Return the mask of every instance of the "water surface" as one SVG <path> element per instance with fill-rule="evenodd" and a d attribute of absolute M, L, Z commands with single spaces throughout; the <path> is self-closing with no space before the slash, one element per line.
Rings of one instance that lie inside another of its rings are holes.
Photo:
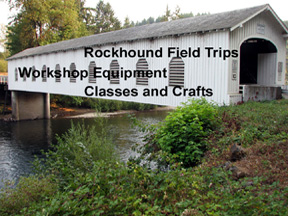
<path fill-rule="evenodd" d="M 55 134 L 61 135 L 66 132 L 71 126 L 71 121 L 75 124 L 83 122 L 87 125 L 95 125 L 99 130 L 101 126 L 95 118 L 83 119 L 66 119 L 61 119 L 40 120 L 32 121 L 10 122 L 0 122 L 0 188 L 3 187 L 3 180 L 17 180 L 22 175 L 31 173 L 31 163 L 35 156 L 41 156 L 41 150 L 47 150 L 51 143 L 56 143 Z M 126 114 L 109 117 L 103 123 L 109 128 L 108 135 L 113 137 L 122 160 L 125 160 L 136 154 L 130 148 L 133 144 L 141 142 L 143 134 L 135 127 L 131 127 L 131 122 Z M 164 119 L 168 112 L 169 111 L 144 111 L 135 113 L 136 118 L 148 124 L 152 124 Z"/>

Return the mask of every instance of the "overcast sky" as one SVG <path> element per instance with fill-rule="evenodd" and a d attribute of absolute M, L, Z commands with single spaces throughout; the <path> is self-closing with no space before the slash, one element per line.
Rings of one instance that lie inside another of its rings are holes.
<path fill-rule="evenodd" d="M 164 14 L 167 4 L 173 12 L 177 5 L 180 7 L 180 12 L 184 13 L 193 12 L 194 14 L 207 12 L 214 13 L 221 12 L 238 9 L 266 4 L 269 3 L 274 10 L 283 21 L 288 20 L 288 0 L 239 0 L 241 1 L 226 0 L 161 0 L 104 0 L 105 3 L 109 2 L 115 12 L 115 14 L 120 20 L 123 23 L 126 16 L 127 16 L 133 21 L 140 21 L 145 18 L 151 17 L 157 17 Z M 12 15 L 9 11 L 7 3 L 2 0 L 0 0 L 0 24 L 8 24 L 8 17 Z M 86 6 L 95 7 L 98 1 L 99 0 L 86 0 Z"/>

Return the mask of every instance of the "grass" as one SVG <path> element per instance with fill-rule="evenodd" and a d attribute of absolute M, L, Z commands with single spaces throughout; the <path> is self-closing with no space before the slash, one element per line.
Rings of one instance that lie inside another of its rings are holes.
<path fill-rule="evenodd" d="M 288 160 L 287 156 L 288 150 L 288 100 L 281 100 L 277 101 L 265 102 L 260 103 L 254 102 L 245 103 L 239 106 L 223 107 L 220 108 L 220 113 L 221 127 L 212 134 L 209 139 L 210 146 L 205 158 L 206 164 L 216 166 L 225 163 L 225 161 L 229 160 L 230 152 L 230 146 L 235 143 L 240 145 L 246 148 L 248 154 L 245 160 L 236 162 L 235 165 L 242 167 L 249 171 L 249 176 L 253 177 L 258 176 L 268 177 L 267 182 L 273 183 L 271 182 L 279 181 L 281 186 L 288 186 L 287 182 L 288 172 Z"/>

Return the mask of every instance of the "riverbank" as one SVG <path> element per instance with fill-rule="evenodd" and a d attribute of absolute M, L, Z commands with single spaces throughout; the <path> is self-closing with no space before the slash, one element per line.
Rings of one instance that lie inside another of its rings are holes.
<path fill-rule="evenodd" d="M 252 102 L 245 103 L 238 106 L 221 106 L 213 116 L 207 116 L 207 111 L 195 110 L 188 109 L 186 113 L 176 112 L 161 127 L 172 126 L 179 129 L 163 135 L 172 137 L 163 141 L 167 144 L 180 141 L 180 136 L 198 133 L 203 127 L 195 127 L 198 117 L 192 124 L 190 114 L 199 113 L 206 116 L 210 121 L 218 122 L 206 138 L 198 141 L 195 145 L 205 140 L 205 154 L 197 166 L 185 168 L 179 162 L 173 163 L 178 157 L 170 157 L 170 171 L 146 169 L 138 160 L 130 161 L 125 164 L 110 158 L 111 149 L 105 150 L 113 141 L 100 136 L 90 128 L 86 132 L 84 127 L 74 127 L 61 140 L 58 144 L 55 152 L 51 152 L 41 175 L 21 179 L 16 189 L 8 189 L 0 199 L 1 204 L 0 215 L 34 215 L 38 214 L 55 215 L 173 215 L 189 216 L 194 215 L 200 216 L 209 215 L 287 215 L 288 181 L 287 183 L 288 163 L 287 157 L 288 151 L 288 100 L 275 101 L 258 103 Z M 150 126 L 150 132 L 144 142 L 160 141 L 151 139 L 158 130 Z M 159 145 L 145 150 L 159 151 Z M 177 138 L 170 142 L 175 131 Z M 187 155 L 192 157 L 200 151 Z M 181 126 L 188 121 L 187 127 Z M 101 146 L 95 152 L 97 144 Z M 185 130 L 193 126 L 193 130 Z M 168 155 L 163 155 L 166 161 Z"/>
<path fill-rule="evenodd" d="M 7 121 L 7 120 L 12 118 L 12 114 L 10 113 L 12 113 L 12 109 L 10 105 L 6 106 L 5 109 L 5 114 L 3 113 L 4 107 L 4 103 L 3 101 L 3 105 L 1 101 L 0 102 L 0 121 Z"/>
<path fill-rule="evenodd" d="M 62 117 L 65 118 L 86 118 L 105 117 L 109 117 L 117 115 L 122 115 L 127 114 L 140 112 L 159 111 L 166 111 L 173 110 L 176 108 L 174 107 L 169 106 L 165 107 L 157 107 L 153 109 L 143 111 L 129 110 L 122 110 L 111 112 L 104 112 L 100 113 L 94 110 L 90 109 L 75 109 L 75 112 L 72 112 L 72 115 L 67 115 Z M 57 116 L 57 113 L 56 114 Z"/>
<path fill-rule="evenodd" d="M 140 112 L 142 111 L 132 110 L 122 110 L 111 112 L 98 112 L 97 113 L 95 109 L 79 108 L 71 107 L 72 108 L 60 107 L 54 104 L 51 104 L 50 113 L 51 111 L 51 117 L 52 119 L 59 118 L 88 118 L 103 117 L 107 117 L 132 113 Z M 0 114 L 0 121 L 11 121 L 12 117 L 12 109 L 9 105 L 6 109 L 7 111 L 5 115 L 1 113 Z M 154 110 L 161 111 L 171 110 L 175 109 L 175 107 L 167 106 L 163 107 L 157 107 L 153 109 L 149 110 L 144 110 L 147 111 L 156 111 Z M 2 110 L 1 108 L 0 106 L 0 110 Z"/>

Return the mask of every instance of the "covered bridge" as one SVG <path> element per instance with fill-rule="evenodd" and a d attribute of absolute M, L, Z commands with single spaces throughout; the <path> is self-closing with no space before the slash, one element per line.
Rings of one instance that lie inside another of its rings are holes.
<path fill-rule="evenodd" d="M 274 99 L 279 96 L 279 86 L 283 85 L 285 77 L 286 41 L 288 34 L 288 29 L 269 5 L 263 5 L 255 7 L 209 15 L 195 17 L 141 26 L 69 40 L 25 50 L 8 58 L 9 88 L 12 92 L 13 115 L 15 119 L 25 119 L 49 117 L 49 93 L 77 96 L 93 97 L 154 104 L 176 106 L 192 97 L 204 97 L 219 104 L 233 104 L 241 101 Z M 26 69 L 31 71 L 31 75 L 22 72 Z M 133 73 L 135 71 L 150 72 L 141 74 Z M 44 71 L 39 75 L 37 71 Z"/>

